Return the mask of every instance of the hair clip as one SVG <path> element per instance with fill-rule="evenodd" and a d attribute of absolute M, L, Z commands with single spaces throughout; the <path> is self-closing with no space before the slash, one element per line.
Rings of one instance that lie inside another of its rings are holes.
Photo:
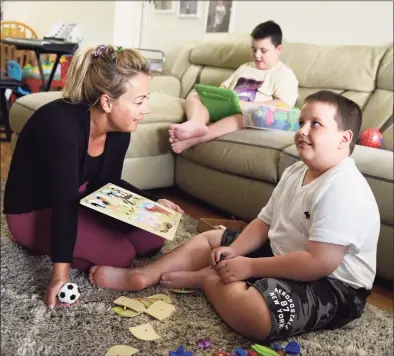
<path fill-rule="evenodd" d="M 119 53 L 123 51 L 123 47 L 121 46 L 117 46 L 116 48 L 116 52 Z"/>
<path fill-rule="evenodd" d="M 105 45 L 101 45 L 97 47 L 96 51 L 93 52 L 92 55 L 94 58 L 97 58 L 104 53 L 106 47 Z"/>

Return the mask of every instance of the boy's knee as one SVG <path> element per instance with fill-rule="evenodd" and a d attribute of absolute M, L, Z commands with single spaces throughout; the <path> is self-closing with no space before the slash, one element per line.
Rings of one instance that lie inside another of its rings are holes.
<path fill-rule="evenodd" d="M 210 230 L 203 233 L 203 235 L 206 240 L 209 244 L 212 250 L 217 248 L 221 246 L 221 243 L 223 235 L 224 230 L 220 229 L 216 229 L 214 230 Z"/>

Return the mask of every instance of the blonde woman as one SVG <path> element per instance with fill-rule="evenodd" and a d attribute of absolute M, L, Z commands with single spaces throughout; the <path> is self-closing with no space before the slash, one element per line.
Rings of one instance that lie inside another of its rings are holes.
<path fill-rule="evenodd" d="M 45 298 L 46 304 L 52 309 L 56 303 L 56 296 L 61 286 L 68 281 L 70 267 L 88 270 L 92 265 L 101 264 L 127 268 L 136 256 L 146 256 L 158 252 L 163 244 L 163 239 L 145 231 L 127 226 L 110 218 L 79 207 L 79 199 L 109 182 L 154 200 L 158 200 L 121 179 L 123 163 L 130 140 L 130 133 L 136 131 L 138 124 L 148 112 L 149 76 L 145 60 L 139 52 L 133 49 L 124 49 L 101 45 L 96 48 L 88 48 L 75 54 L 71 64 L 62 98 L 51 102 L 39 108 L 32 116 L 22 130 L 15 149 L 5 190 L 4 207 L 8 226 L 15 241 L 36 252 L 50 255 L 54 264 L 52 276 Z M 158 202 L 182 213 L 178 205 L 161 198 Z"/>

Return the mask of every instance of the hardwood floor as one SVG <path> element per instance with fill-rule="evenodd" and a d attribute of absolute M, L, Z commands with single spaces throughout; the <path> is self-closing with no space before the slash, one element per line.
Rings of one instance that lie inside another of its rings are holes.
<path fill-rule="evenodd" d="M 174 187 L 173 188 L 169 188 L 150 190 L 152 192 L 161 197 L 168 199 L 181 206 L 185 213 L 195 219 L 198 219 L 202 217 L 213 218 L 231 218 L 231 215 L 225 212 L 219 210 L 201 201 Z M 383 309 L 394 311 L 394 292 L 391 284 L 378 279 L 375 283 L 371 294 L 368 299 L 369 303 Z M 9 166 L 11 159 L 11 147 L 9 143 L 1 142 L 1 178 L 6 179 L 8 174 Z"/>

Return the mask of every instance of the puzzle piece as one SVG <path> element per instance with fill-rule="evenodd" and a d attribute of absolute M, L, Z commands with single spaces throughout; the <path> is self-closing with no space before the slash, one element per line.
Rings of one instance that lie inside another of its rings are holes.
<path fill-rule="evenodd" d="M 159 300 L 154 303 L 146 310 L 145 309 L 145 313 L 161 321 L 169 317 L 175 311 L 175 307 L 172 305 L 164 302 L 161 300 Z"/>
<path fill-rule="evenodd" d="M 117 314 L 123 317 L 128 317 L 130 318 L 135 316 L 141 314 L 141 312 L 137 312 L 133 310 L 129 309 L 128 309 L 125 307 L 119 306 L 115 306 L 117 307 L 113 307 L 112 310 L 113 311 Z"/>
<path fill-rule="evenodd" d="M 169 304 L 173 303 L 172 302 L 171 299 L 168 295 L 164 294 L 154 294 L 156 295 L 149 296 L 148 299 L 161 300 Z"/>
<path fill-rule="evenodd" d="M 118 298 L 112 303 L 126 307 L 133 310 L 137 312 L 142 312 L 146 309 L 144 304 L 137 300 L 122 296 Z"/>
<path fill-rule="evenodd" d="M 138 352 L 139 350 L 135 348 L 125 345 L 116 345 L 107 350 L 105 356 L 130 356 Z"/>
<path fill-rule="evenodd" d="M 149 322 L 135 327 L 130 327 L 129 329 L 132 334 L 137 338 L 141 340 L 151 341 L 152 340 L 159 339 L 160 337 L 155 331 Z"/>

